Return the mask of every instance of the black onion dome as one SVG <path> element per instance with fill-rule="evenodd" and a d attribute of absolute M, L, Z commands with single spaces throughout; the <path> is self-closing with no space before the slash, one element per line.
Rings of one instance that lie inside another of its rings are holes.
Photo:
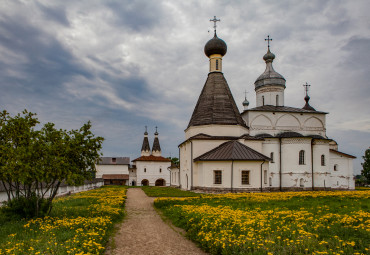
<path fill-rule="evenodd" d="M 225 42 L 221 39 L 217 37 L 216 32 L 214 36 L 214 37 L 207 42 L 204 48 L 205 55 L 208 57 L 209 57 L 214 54 L 219 54 L 223 56 L 226 54 L 227 50 L 227 46 Z"/>

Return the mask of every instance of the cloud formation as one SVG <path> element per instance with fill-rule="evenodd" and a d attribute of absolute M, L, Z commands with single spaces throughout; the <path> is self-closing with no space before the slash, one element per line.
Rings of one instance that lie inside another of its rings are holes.
<path fill-rule="evenodd" d="M 228 43 L 228 52 L 223 61 L 224 73 L 240 110 L 246 88 L 249 92 L 248 96 L 252 108 L 255 104 L 254 81 L 264 70 L 263 56 L 266 51 L 265 37 L 270 34 L 273 39 L 271 48 L 276 56 L 274 68 L 286 78 L 285 105 L 300 107 L 304 106 L 302 85 L 306 82 L 311 84 L 311 104 L 318 110 L 330 112 L 327 118 L 327 135 L 339 142 L 341 151 L 356 155 L 355 170 L 360 170 L 361 155 L 369 147 L 370 129 L 370 88 L 368 81 L 370 50 L 370 20 L 367 13 L 368 5 L 367 1 L 255 1 L 145 1 L 141 0 L 109 1 L 88 0 L 82 1 L 4 1 L 0 3 L 0 89 L 0 107 L 14 114 L 25 109 L 38 113 L 41 122 L 54 122 L 61 128 L 77 128 L 88 120 L 92 120 L 95 133 L 106 138 L 103 151 L 105 155 L 135 157 L 139 154 L 144 126 L 148 125 L 152 134 L 156 124 L 159 128 L 161 146 L 166 157 L 178 155 L 177 145 L 183 141 L 186 127 L 208 73 L 208 61 L 203 52 L 204 45 L 212 36 L 212 23 L 208 20 L 215 15 L 221 18 L 218 28 L 218 35 Z"/>

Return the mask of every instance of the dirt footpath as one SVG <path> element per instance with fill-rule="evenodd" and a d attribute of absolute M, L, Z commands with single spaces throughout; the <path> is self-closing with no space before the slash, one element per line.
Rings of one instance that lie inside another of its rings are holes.
<path fill-rule="evenodd" d="M 115 250 L 108 249 L 107 254 L 113 255 L 130 254 L 139 255 L 144 254 L 157 255 L 165 255 L 174 254 L 178 255 L 195 254 L 206 254 L 193 243 L 177 232 L 172 229 L 168 224 L 164 223 L 153 207 L 154 198 L 149 197 L 139 188 L 130 188 L 127 192 L 126 209 L 127 215 L 119 230 L 116 234 L 114 240 Z"/>

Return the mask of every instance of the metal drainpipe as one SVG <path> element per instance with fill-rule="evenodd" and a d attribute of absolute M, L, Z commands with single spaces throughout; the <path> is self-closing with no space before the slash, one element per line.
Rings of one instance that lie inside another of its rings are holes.
<path fill-rule="evenodd" d="M 231 193 L 233 193 L 233 165 L 234 161 L 232 159 L 231 170 Z"/>
<path fill-rule="evenodd" d="M 313 160 L 313 140 L 315 139 L 312 139 L 311 142 L 311 161 L 312 177 L 312 190 L 314 190 L 314 175 Z"/>
<path fill-rule="evenodd" d="M 282 140 L 283 139 L 279 138 L 279 174 L 280 182 L 279 180 L 280 191 L 282 191 L 282 159 L 281 150 L 282 144 Z"/>
<path fill-rule="evenodd" d="M 263 170 L 262 166 L 265 162 L 264 160 L 261 165 L 261 189 L 260 187 L 262 193 L 263 191 L 263 177 L 262 179 L 263 175 L 262 177 L 263 173 L 263 172 L 262 168 Z"/>
<path fill-rule="evenodd" d="M 181 162 L 180 159 L 181 158 L 180 154 L 181 156 L 180 151 L 180 147 L 178 147 L 179 151 L 179 187 L 181 190 Z"/>
<path fill-rule="evenodd" d="M 191 181 L 190 190 L 194 189 L 193 188 L 193 145 L 192 141 L 190 141 L 191 143 Z"/>

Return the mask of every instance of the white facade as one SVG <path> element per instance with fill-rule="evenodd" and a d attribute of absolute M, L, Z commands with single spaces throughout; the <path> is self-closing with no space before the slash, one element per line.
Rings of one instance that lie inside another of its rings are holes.
<path fill-rule="evenodd" d="M 136 161 L 136 179 L 137 185 L 146 186 L 170 186 L 170 170 L 171 162 L 169 161 L 165 162 L 147 161 Z M 145 184 L 146 181 L 148 181 L 148 184 Z M 162 182 L 161 180 L 163 180 L 163 184 Z"/>

